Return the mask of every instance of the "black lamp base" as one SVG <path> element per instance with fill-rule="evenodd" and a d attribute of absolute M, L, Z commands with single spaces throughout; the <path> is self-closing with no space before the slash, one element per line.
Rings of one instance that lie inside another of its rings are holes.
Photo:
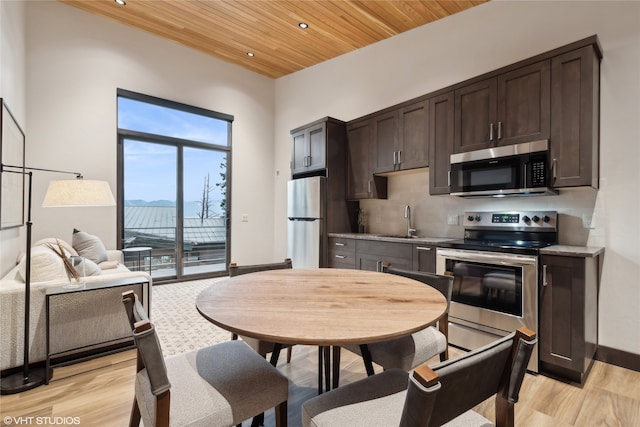
<path fill-rule="evenodd" d="M 37 387 L 41 385 L 45 384 L 47 375 L 45 368 L 31 368 L 29 371 L 29 377 L 25 380 L 22 371 L 16 373 L 0 379 L 0 395 L 6 395 L 20 393 Z"/>

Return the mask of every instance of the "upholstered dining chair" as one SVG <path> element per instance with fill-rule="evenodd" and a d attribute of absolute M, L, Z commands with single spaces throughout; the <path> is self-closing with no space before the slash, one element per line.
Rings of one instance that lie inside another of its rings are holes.
<path fill-rule="evenodd" d="M 514 423 L 514 409 L 533 348 L 537 340 L 534 333 L 525 328 L 521 329 L 474 351 L 438 364 L 430 368 L 423 364 L 410 375 L 401 369 L 392 369 L 341 387 L 306 401 L 302 406 L 302 426 L 307 427 L 348 427 L 358 425 L 400 426 L 404 427 L 427 426 L 492 426 L 491 421 L 472 410 L 474 406 L 495 395 L 495 424 L 499 427 L 512 427 Z"/>
<path fill-rule="evenodd" d="M 282 262 L 247 265 L 240 266 L 235 263 L 231 263 L 229 266 L 229 276 L 234 277 L 240 275 L 263 271 L 285 269 L 292 269 L 292 260 L 288 257 Z M 266 358 L 266 355 L 273 352 L 275 345 L 275 343 L 254 338 L 241 336 L 242 340 L 244 341 L 259 354 Z M 282 348 L 287 348 L 287 364 L 291 361 L 292 350 L 290 346 L 283 345 Z M 238 335 L 236 334 L 232 334 L 232 340 L 238 340 Z M 275 366 L 277 363 L 277 358 L 273 358 L 272 362 Z"/>
<path fill-rule="evenodd" d="M 138 427 L 141 417 L 145 426 L 229 426 L 238 425 L 249 418 L 258 417 L 267 409 L 275 408 L 276 426 L 287 427 L 288 379 L 242 341 L 228 341 L 183 354 L 164 359 L 155 328 L 146 316 L 135 294 L 131 291 L 123 293 L 122 299 L 127 315 L 132 326 L 132 332 L 137 350 L 137 370 L 134 401 L 130 419 L 130 427 Z"/>
<path fill-rule="evenodd" d="M 407 336 L 400 338 L 367 345 L 371 361 L 381 366 L 385 370 L 396 368 L 408 371 L 424 363 L 436 355 L 440 354 L 440 361 L 448 360 L 448 315 L 454 277 L 423 272 L 403 270 L 385 266 L 383 272 L 403 276 L 422 282 L 436 289 L 443 294 L 447 301 L 447 308 L 444 315 L 438 322 L 438 327 L 431 326 Z M 346 349 L 362 356 L 361 346 L 347 345 Z M 368 374 L 373 374 L 373 369 L 367 365 Z M 365 358 L 365 364 L 369 363 Z"/>

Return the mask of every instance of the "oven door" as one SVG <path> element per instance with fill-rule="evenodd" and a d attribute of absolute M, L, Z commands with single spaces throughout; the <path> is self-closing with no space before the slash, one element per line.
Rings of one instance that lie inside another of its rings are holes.
<path fill-rule="evenodd" d="M 454 282 L 449 316 L 450 322 L 450 343 L 466 349 L 473 349 L 486 344 L 523 326 L 537 333 L 538 323 L 537 256 L 471 250 L 438 248 L 436 272 L 440 274 L 453 274 Z M 529 366 L 530 370 L 537 371 L 537 350 Z"/>

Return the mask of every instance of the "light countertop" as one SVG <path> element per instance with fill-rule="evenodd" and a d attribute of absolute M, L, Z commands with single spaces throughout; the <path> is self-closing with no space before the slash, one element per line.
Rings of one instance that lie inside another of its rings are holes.
<path fill-rule="evenodd" d="M 540 254 L 550 255 L 571 256 L 591 257 L 595 257 L 601 255 L 604 251 L 604 247 L 588 246 L 555 245 L 550 246 L 540 250 Z"/>
<path fill-rule="evenodd" d="M 456 240 L 453 238 L 429 237 L 405 237 L 397 235 L 364 233 L 328 233 L 328 237 L 347 238 L 366 240 L 372 240 L 420 244 L 436 244 L 442 242 Z"/>

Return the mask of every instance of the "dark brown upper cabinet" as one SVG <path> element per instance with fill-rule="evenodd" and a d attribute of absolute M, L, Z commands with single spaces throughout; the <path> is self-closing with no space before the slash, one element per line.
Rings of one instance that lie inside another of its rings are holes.
<path fill-rule="evenodd" d="M 307 127 L 295 129 L 291 132 L 292 138 L 291 169 L 292 175 L 297 175 L 322 170 L 326 168 L 326 122 L 321 122 Z"/>
<path fill-rule="evenodd" d="M 553 58 L 551 62 L 552 87 L 551 104 L 552 119 L 550 150 L 552 187 L 590 186 L 599 188 L 599 110 L 600 54 L 592 44 Z"/>
<path fill-rule="evenodd" d="M 399 149 L 399 110 L 392 110 L 394 111 L 384 113 L 377 115 L 371 119 L 373 134 L 373 154 L 372 158 L 373 164 L 373 173 L 381 173 L 390 172 L 396 170 L 397 160 Z"/>
<path fill-rule="evenodd" d="M 373 142 L 374 146 L 373 159 L 373 173 L 382 173 L 419 168 L 428 166 L 428 124 L 429 118 L 427 101 L 422 101 L 402 106 L 372 117 L 373 129 Z"/>
<path fill-rule="evenodd" d="M 454 130 L 454 94 L 452 90 L 443 94 L 437 96 L 429 100 L 429 156 L 430 160 L 429 177 L 429 192 L 432 195 L 445 194 L 450 194 L 450 179 L 449 175 L 450 167 L 450 156 L 453 152 Z"/>
<path fill-rule="evenodd" d="M 425 100 L 402 107 L 399 112 L 399 144 L 398 165 L 400 170 L 404 170 L 420 168 L 429 166 L 429 151 L 428 147 L 429 143 L 428 137 L 429 121 L 429 102 Z"/>
<path fill-rule="evenodd" d="M 350 122 L 347 126 L 348 155 L 347 168 L 348 172 L 347 177 L 347 199 L 354 200 L 374 198 L 387 198 L 387 182 L 385 177 L 374 176 L 372 169 L 373 159 L 372 161 L 373 120 L 370 118 Z"/>
<path fill-rule="evenodd" d="M 508 145 L 549 138 L 550 132 L 550 62 L 546 60 L 506 72 L 497 76 L 476 82 L 455 90 L 455 134 L 454 149 L 456 153 L 488 148 L 500 145 Z"/>

